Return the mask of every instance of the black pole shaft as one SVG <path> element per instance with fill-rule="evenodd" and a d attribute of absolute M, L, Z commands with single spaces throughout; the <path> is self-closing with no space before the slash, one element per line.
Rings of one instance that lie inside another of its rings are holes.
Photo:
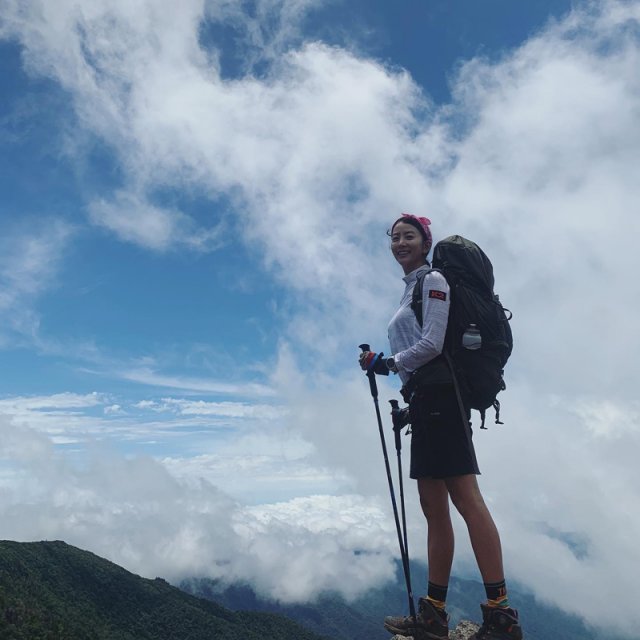
<path fill-rule="evenodd" d="M 408 543 L 407 530 L 406 515 L 404 495 L 401 455 L 400 449 L 397 452 L 397 458 L 399 482 L 399 487 L 401 508 L 401 512 L 403 536 L 405 552 L 407 557 L 409 556 Z"/>
<path fill-rule="evenodd" d="M 399 408 L 399 404 L 397 400 L 393 399 L 389 401 L 392 407 L 393 427 L 395 439 L 395 445 L 397 456 L 397 460 L 399 484 L 401 511 L 404 546 L 407 557 L 409 557 L 408 543 L 408 539 L 404 493 L 403 483 L 402 462 L 401 450 L 402 446 L 401 439 L 401 432 L 404 425 L 400 423 L 400 417 L 401 413 Z"/>
<path fill-rule="evenodd" d="M 374 372 L 370 371 L 366 374 L 369 379 L 370 388 L 374 403 L 381 442 L 394 516 L 401 555 L 409 603 L 409 613 L 415 620 L 416 616 L 414 601 L 411 584 L 408 553 L 403 539 L 391 473 L 386 444 L 378 400 L 378 394 L 377 385 Z M 364 351 L 370 350 L 368 345 L 363 344 L 359 347 Z"/>
<path fill-rule="evenodd" d="M 390 491 L 391 500 L 398 537 L 398 541 L 400 549 L 408 595 L 410 615 L 415 619 L 416 615 L 413 595 L 411 586 L 409 562 L 407 549 L 403 539 L 393 484 L 382 423 L 377 396 L 374 396 L 374 402 L 381 440 L 385 465 Z"/>

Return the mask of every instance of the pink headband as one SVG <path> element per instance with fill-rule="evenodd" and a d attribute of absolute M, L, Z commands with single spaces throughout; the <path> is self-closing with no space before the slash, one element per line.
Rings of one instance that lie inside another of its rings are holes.
<path fill-rule="evenodd" d="M 428 218 L 424 217 L 419 217 L 411 214 L 403 213 L 402 212 L 401 216 L 406 218 L 410 218 L 418 222 L 421 227 L 424 231 L 428 245 L 430 250 L 432 243 L 432 235 L 429 226 L 431 222 Z"/>

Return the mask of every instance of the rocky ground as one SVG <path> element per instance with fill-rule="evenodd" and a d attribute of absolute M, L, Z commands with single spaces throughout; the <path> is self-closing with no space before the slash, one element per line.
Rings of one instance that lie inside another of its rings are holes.
<path fill-rule="evenodd" d="M 463 620 L 458 624 L 456 628 L 449 633 L 449 640 L 467 640 L 479 629 L 478 625 L 469 621 Z M 390 640 L 415 640 L 410 636 L 408 637 L 396 635 Z"/>

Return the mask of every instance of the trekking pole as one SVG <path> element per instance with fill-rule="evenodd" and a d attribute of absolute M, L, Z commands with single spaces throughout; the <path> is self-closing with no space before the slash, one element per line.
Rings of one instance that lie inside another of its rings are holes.
<path fill-rule="evenodd" d="M 402 420 L 404 413 L 400 410 L 398 401 L 393 398 L 390 402 L 392 409 L 391 413 L 393 422 L 393 427 L 395 438 L 395 446 L 397 454 L 397 458 L 399 485 L 401 512 L 404 547 L 407 558 L 409 557 L 407 531 L 406 516 L 404 495 L 402 467 L 401 446 L 401 430 L 405 425 Z"/>
<path fill-rule="evenodd" d="M 371 393 L 374 403 L 380 436 L 392 505 L 401 555 L 409 603 L 409 613 L 415 621 L 416 615 L 413 595 L 411 585 L 409 562 L 408 554 L 401 530 L 401 528 L 389 462 L 378 400 L 378 390 L 374 370 L 366 372 L 369 382 Z M 370 346 L 367 344 L 362 344 L 358 346 L 363 352 L 370 351 Z"/>

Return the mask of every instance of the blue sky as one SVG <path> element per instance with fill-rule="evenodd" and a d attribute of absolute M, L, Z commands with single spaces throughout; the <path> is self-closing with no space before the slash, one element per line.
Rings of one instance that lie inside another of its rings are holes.
<path fill-rule="evenodd" d="M 515 350 L 507 371 L 503 426 L 476 435 L 482 487 L 502 532 L 509 575 L 543 598 L 552 580 L 563 607 L 599 624 L 600 598 L 589 585 L 611 584 L 609 624 L 633 626 L 636 544 L 640 523 L 637 487 L 640 409 L 635 388 L 639 284 L 627 276 L 637 267 L 640 61 L 639 2 L 387 2 L 299 0 L 144 2 L 59 0 L 0 0 L 0 61 L 4 99 L 0 103 L 0 146 L 0 536 L 21 540 L 59 538 L 92 550 L 142 574 L 176 579 L 201 572 L 246 580 L 285 600 L 305 599 L 338 582 L 348 596 L 390 578 L 397 552 L 371 398 L 356 361 L 360 341 L 386 351 L 386 326 L 402 290 L 401 273 L 389 256 L 386 228 L 402 210 L 430 216 L 436 240 L 455 232 L 478 240 L 494 261 L 498 293 L 514 313 Z M 459 520 L 456 573 L 477 577 L 463 526 Z M 412 484 L 408 494 L 412 548 L 423 548 L 424 529 Z M 397 380 L 381 381 L 382 402 L 398 395 Z M 550 560 L 542 564 L 524 551 L 532 547 Z M 578 558 L 567 540 L 584 540 Z"/>
<path fill-rule="evenodd" d="M 151 360 L 158 373 L 175 377 L 229 377 L 238 381 L 262 379 L 277 357 L 281 318 L 289 306 L 301 304 L 265 265 L 259 248 L 243 241 L 231 195 L 223 190 L 208 193 L 201 185 L 155 184 L 152 202 L 185 213 L 205 227 L 230 224 L 207 250 L 172 248 L 158 251 L 122 240 L 90 222 L 86 210 L 95 199 L 108 199 L 128 183 L 126 161 L 106 138 L 79 124 L 72 94 L 46 72 L 28 65 L 28 50 L 10 36 L 2 42 L 2 74 L 4 91 L 1 186 L 4 234 L 24 237 L 31 230 L 62 223 L 60 249 L 38 277 L 51 282 L 24 303 L 32 314 L 29 326 L 6 330 L 2 366 L 5 395 L 100 391 L 130 402 L 159 392 L 151 385 L 139 386 L 112 374 L 137 362 Z M 348 2 L 310 3 L 290 41 L 295 45 L 318 39 L 338 47 L 345 47 L 397 69 L 407 69 L 428 100 L 444 105 L 451 100 L 449 80 L 461 63 L 477 55 L 497 58 L 570 8 L 569 2 L 537 2 L 518 7 L 511 2 L 493 2 L 480 9 L 476 2 L 405 3 L 400 6 L 382 2 Z M 268 73 L 268 64 L 259 58 L 251 71 L 246 67 L 248 50 L 254 57 L 258 44 L 249 47 L 236 20 L 203 21 L 200 38 L 203 49 L 219 55 L 222 78 L 238 79 L 248 72 Z M 267 33 L 277 22 L 275 9 L 262 27 Z M 352 355 L 343 354 L 339 361 L 343 367 Z M 251 2 L 242 7 L 251 15 Z"/>
<path fill-rule="evenodd" d="M 38 299 L 39 335 L 46 340 L 89 342 L 112 358 L 138 358 L 166 354 L 175 373 L 202 368 L 197 356 L 189 365 L 182 356 L 204 348 L 223 363 L 225 357 L 263 362 L 273 358 L 278 339 L 278 319 L 274 309 L 286 303 L 287 294 L 248 244 L 223 237 L 212 252 L 176 251 L 155 253 L 121 242 L 87 223 L 87 206 L 93 199 L 107 197 L 126 183 L 126 167 L 107 141 L 88 131 L 77 132 L 77 120 L 69 95 L 54 80 L 24 68 L 25 52 L 17 41 L 8 38 L 2 45 L 3 115 L 4 126 L 1 181 L 3 197 L 3 227 L 9 234 L 37 224 L 39 219 L 64 221 L 73 230 L 60 262 L 55 286 Z M 487 3 L 481 10 L 476 1 L 431 3 L 409 2 L 399 5 L 380 2 L 331 2 L 310 11 L 296 40 L 321 38 L 337 46 L 348 46 L 389 65 L 406 69 L 429 98 L 440 104 L 450 101 L 448 79 L 462 62 L 479 54 L 496 58 L 540 28 L 553 16 L 560 16 L 569 9 L 570 2 L 534 2 L 519 6 L 507 1 Z M 92 383 L 65 354 L 38 354 L 38 368 L 34 371 L 34 350 L 28 346 L 2 358 L 8 393 L 50 393 L 76 389 L 93 390 L 98 382 Z M 234 213 L 226 193 L 196 193 L 179 185 L 162 185 L 154 198 L 211 226 Z M 246 72 L 237 61 L 245 57 L 244 41 L 234 44 L 239 29 L 219 25 L 202 42 L 207 49 L 219 51 L 224 76 L 237 77 Z M 220 35 L 227 48 L 221 48 L 213 36 Z"/>
<path fill-rule="evenodd" d="M 95 200 L 109 199 L 128 183 L 126 161 L 107 137 L 80 125 L 72 94 L 45 71 L 28 65 L 28 50 L 11 36 L 2 43 L 3 84 L 5 88 L 2 167 L 3 228 L 8 237 L 27 238 L 29 231 L 61 224 L 59 247 L 38 277 L 50 282 L 22 303 L 28 308 L 29 324 L 6 330 L 2 366 L 5 395 L 102 392 L 111 395 L 115 403 L 130 403 L 163 393 L 152 384 L 134 384 L 117 373 L 142 361 L 153 364 L 143 368 L 174 379 L 207 378 L 261 381 L 273 365 L 282 335 L 279 326 L 290 305 L 302 305 L 264 263 L 260 248 L 243 240 L 241 217 L 234 220 L 233 195 L 222 190 L 211 192 L 201 185 L 172 184 L 170 180 L 152 185 L 152 203 L 186 214 L 205 228 L 228 225 L 206 249 L 169 247 L 158 250 L 126 241 L 91 223 L 87 210 Z M 449 80 L 459 64 L 477 55 L 497 57 L 570 8 L 567 2 L 532 3 L 526 10 L 509 2 L 491 2 L 489 12 L 470 1 L 453 3 L 405 3 L 400 9 L 387 3 L 351 2 L 310 3 L 287 47 L 318 39 L 338 47 L 345 47 L 397 69 L 406 69 L 423 92 L 426 100 L 445 104 L 450 101 Z M 221 76 L 227 80 L 240 79 L 247 73 L 269 73 L 269 64 L 258 57 L 252 69 L 247 68 L 247 53 L 255 57 L 259 43 L 248 43 L 237 20 L 202 21 L 200 39 L 202 48 L 219 56 Z M 279 19 L 274 8 L 261 25 L 265 39 Z M 337 355 L 341 367 L 351 362 L 352 353 Z M 242 6 L 251 14 L 251 2 Z"/>

